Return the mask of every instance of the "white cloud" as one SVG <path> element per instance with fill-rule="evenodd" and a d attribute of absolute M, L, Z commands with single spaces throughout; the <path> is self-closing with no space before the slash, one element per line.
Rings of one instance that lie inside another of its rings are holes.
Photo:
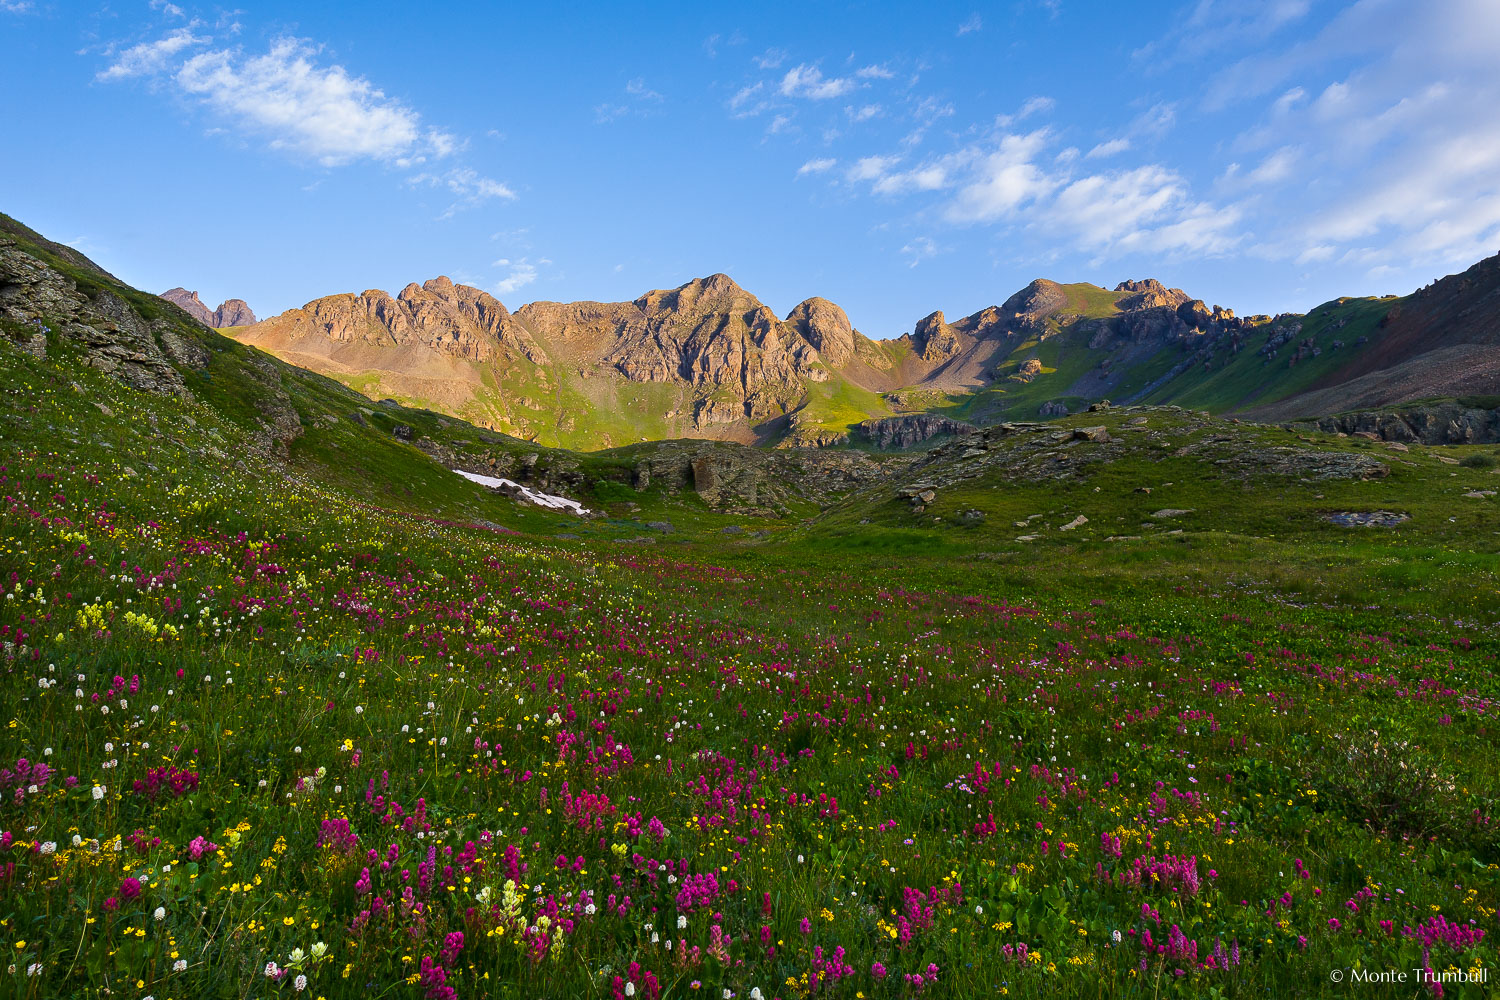
<path fill-rule="evenodd" d="M 974 13 L 958 27 L 956 34 L 960 36 L 975 32 L 981 31 L 983 26 L 983 22 L 980 14 Z"/>
<path fill-rule="evenodd" d="M 853 122 L 863 122 L 879 116 L 883 110 L 880 104 L 869 104 L 858 107 L 849 106 L 844 109 L 846 114 Z"/>
<path fill-rule="evenodd" d="M 1270 59 L 1250 55 L 1227 69 L 1210 87 L 1221 105 L 1265 94 L 1260 123 L 1238 137 L 1235 149 L 1259 157 L 1259 164 L 1246 174 L 1226 172 L 1226 180 L 1265 190 L 1264 238 L 1257 250 L 1270 258 L 1345 267 L 1414 269 L 1462 264 L 1493 253 L 1500 238 L 1500 123 L 1492 110 L 1500 104 L 1500 6 L 1485 0 L 1440 0 L 1411 6 L 1378 0 L 1359 0 L 1346 5 L 1320 32 Z"/>
<path fill-rule="evenodd" d="M 922 261 L 936 256 L 939 249 L 935 241 L 928 237 L 917 237 L 912 240 L 902 247 L 900 252 L 909 259 L 909 267 L 914 268 Z"/>
<path fill-rule="evenodd" d="M 996 116 L 996 125 L 1001 128 L 1007 128 L 1037 114 L 1048 112 L 1055 107 L 1055 100 L 1046 96 L 1033 96 L 1026 101 L 1015 113 Z"/>
<path fill-rule="evenodd" d="M 0 10 L 9 13 L 30 13 L 34 8 L 33 0 L 0 0 Z"/>
<path fill-rule="evenodd" d="M 788 56 L 788 52 L 782 48 L 768 48 L 762 55 L 752 59 L 756 66 L 763 70 L 769 70 L 779 68 L 785 61 Z"/>
<path fill-rule="evenodd" d="M 1186 178 L 1168 167 L 1155 165 L 1096 172 L 1079 171 L 1084 160 L 1073 147 L 1054 155 L 1050 129 L 1042 128 L 1026 133 L 1003 133 L 902 169 L 900 155 L 864 156 L 843 173 L 850 183 L 868 183 L 871 193 L 888 197 L 938 195 L 938 216 L 955 225 L 992 225 L 1044 239 L 1055 250 L 1062 245 L 1101 256 L 1135 251 L 1161 253 L 1186 252 L 1213 254 L 1228 252 L 1241 242 L 1242 208 L 1214 204 L 1194 198 Z M 916 261 L 932 256 L 928 244 L 915 240 L 902 250 Z"/>
<path fill-rule="evenodd" d="M 1050 176 L 1031 160 L 1038 133 L 1027 136 L 1007 136 L 998 149 L 984 157 L 977 172 L 961 189 L 945 211 L 945 217 L 954 222 L 994 222 L 1011 216 L 1023 207 L 1047 195 L 1056 188 L 1058 181 Z"/>
<path fill-rule="evenodd" d="M 1176 19 L 1174 28 L 1158 39 L 1136 50 L 1132 55 L 1151 72 L 1163 72 L 1187 63 L 1207 59 L 1217 59 L 1225 52 L 1237 52 L 1266 41 L 1273 35 L 1303 19 L 1311 10 L 1311 0 L 1197 0 L 1186 17 Z"/>
<path fill-rule="evenodd" d="M 506 269 L 508 273 L 494 285 L 495 294 L 500 297 L 507 296 L 536 281 L 539 275 L 538 266 L 525 258 L 514 260 L 502 258 L 496 261 L 493 266 Z"/>
<path fill-rule="evenodd" d="M 758 114 L 769 107 L 769 103 L 760 97 L 764 89 L 764 83 L 758 82 L 741 88 L 729 101 L 728 106 L 734 117 L 750 117 Z"/>
<path fill-rule="evenodd" d="M 138 44 L 121 52 L 113 64 L 96 74 L 96 79 L 103 81 L 119 80 L 139 76 L 148 76 L 160 73 L 177 54 L 188 48 L 209 43 L 212 38 L 193 35 L 192 26 L 177 28 L 158 40 Z"/>
<path fill-rule="evenodd" d="M 790 130 L 792 126 L 792 116 L 784 114 L 777 114 L 766 128 L 766 135 L 776 135 Z"/>
<path fill-rule="evenodd" d="M 808 98 L 818 100 L 830 99 L 845 95 L 855 89 L 855 83 L 847 78 L 825 78 L 817 67 L 800 64 L 785 74 L 779 86 L 779 91 L 783 96 Z"/>
<path fill-rule="evenodd" d="M 174 81 L 185 92 L 237 122 L 242 129 L 267 136 L 272 148 L 311 157 L 327 167 L 366 158 L 408 165 L 422 163 L 428 155 L 439 156 L 455 148 L 455 140 L 445 132 L 423 128 L 418 114 L 362 77 L 351 76 L 342 66 L 317 64 L 317 49 L 305 41 L 285 37 L 274 42 L 266 54 L 247 58 L 237 50 L 213 50 L 191 57 L 175 72 Z"/>
<path fill-rule="evenodd" d="M 900 162 L 900 156 L 868 156 L 858 160 L 846 173 L 847 179 L 852 182 L 877 180 L 886 174 L 890 168 Z"/>
<path fill-rule="evenodd" d="M 1129 150 L 1131 146 L 1130 140 L 1126 138 L 1117 138 L 1096 145 L 1086 154 L 1086 158 L 1093 159 L 1110 157 Z"/>
<path fill-rule="evenodd" d="M 165 0 L 151 0 L 149 6 L 154 10 L 159 10 L 165 15 L 169 17 L 184 18 L 185 14 L 182 8 Z"/>
<path fill-rule="evenodd" d="M 663 95 L 649 88 L 642 77 L 637 77 L 627 82 L 626 89 L 627 94 L 640 99 L 659 102 L 663 100 Z"/>
<path fill-rule="evenodd" d="M 643 77 L 636 77 L 627 82 L 624 89 L 626 96 L 623 104 L 606 101 L 594 106 L 595 124 L 608 124 L 621 118 L 633 115 L 648 117 L 660 112 L 654 106 L 662 103 L 664 99 L 662 94 L 650 88 Z"/>
<path fill-rule="evenodd" d="M 870 65 L 861 68 L 856 71 L 855 75 L 862 79 L 892 79 L 895 73 L 882 64 Z"/>
<path fill-rule="evenodd" d="M 1266 157 L 1260 165 L 1248 175 L 1248 182 L 1256 185 L 1277 183 L 1290 177 L 1298 158 L 1298 151 L 1292 147 L 1282 147 Z"/>
<path fill-rule="evenodd" d="M 949 185 L 949 167 L 943 163 L 935 163 L 904 172 L 884 175 L 875 180 L 873 190 L 880 194 L 899 194 L 914 191 L 936 191 Z"/>
<path fill-rule="evenodd" d="M 455 199 L 441 214 L 439 218 L 449 218 L 464 210 L 476 207 L 494 199 L 513 200 L 517 197 L 511 188 L 468 167 L 456 167 L 441 174 L 421 173 L 407 177 L 405 184 L 415 188 L 422 187 L 445 190 Z"/>
<path fill-rule="evenodd" d="M 797 177 L 824 172 L 836 166 L 837 160 L 833 158 L 820 158 L 807 161 L 797 170 Z"/>

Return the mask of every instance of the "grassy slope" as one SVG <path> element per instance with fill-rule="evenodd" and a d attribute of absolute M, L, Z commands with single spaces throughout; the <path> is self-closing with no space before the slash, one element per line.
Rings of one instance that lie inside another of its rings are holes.
<path fill-rule="evenodd" d="M 1371 339 L 1366 349 L 1372 348 L 1382 332 L 1377 324 L 1394 303 L 1392 299 L 1363 298 L 1338 300 L 1320 305 L 1301 319 L 1303 329 L 1292 341 L 1278 350 L 1278 357 L 1268 361 L 1258 352 L 1270 330 L 1269 324 L 1247 338 L 1247 347 L 1238 354 L 1216 358 L 1208 372 L 1196 367 L 1154 391 L 1141 401 L 1148 403 L 1170 403 L 1217 412 L 1232 412 L 1283 399 L 1317 386 L 1350 360 L 1352 353 L 1362 349 L 1353 345 L 1361 335 Z M 1287 365 L 1299 342 L 1310 337 L 1322 351 L 1321 356 L 1305 358 L 1294 367 Z M 1332 347 L 1335 339 L 1346 345 L 1338 350 Z M 1342 319 L 1344 327 L 1334 327 Z"/>
<path fill-rule="evenodd" d="M 979 423 L 1036 419 L 1040 405 L 1049 401 L 1059 401 L 1073 409 L 1092 401 L 1066 395 L 1066 390 L 1100 362 L 1103 356 L 1087 347 L 1092 333 L 1074 327 L 1077 321 L 1106 318 L 1119 312 L 1115 303 L 1128 293 L 1110 291 L 1088 283 L 1062 285 L 1068 299 L 1056 317 L 1049 319 L 1044 337 L 1023 340 L 995 368 L 1003 377 L 960 401 L 947 411 L 950 416 Z M 1042 363 L 1042 371 L 1028 383 L 1013 377 L 1022 364 L 1033 357 Z"/>
<path fill-rule="evenodd" d="M 920 515 L 890 490 L 852 498 L 788 540 L 828 559 L 857 554 L 973 560 L 977 551 L 1030 590 L 1061 594 L 1082 587 L 1109 593 L 1182 582 L 1233 579 L 1244 585 L 1339 604 L 1366 603 L 1376 590 L 1387 605 L 1424 613 L 1438 607 L 1477 609 L 1500 599 L 1500 524 L 1495 521 L 1495 501 L 1464 497 L 1473 490 L 1500 490 L 1500 476 L 1490 469 L 1452 465 L 1439 459 L 1500 455 L 1496 446 L 1415 448 L 1403 455 L 1362 439 L 1342 439 L 1200 418 L 1189 412 L 1157 409 L 1081 415 L 1056 422 L 1059 428 L 1103 423 L 1125 444 L 1122 458 L 1090 465 L 1082 476 L 1028 483 L 1006 469 L 942 490 Z M 1247 481 L 1219 470 L 1218 459 L 1241 452 L 1282 447 L 1363 453 L 1386 463 L 1392 471 L 1386 479 L 1307 482 L 1267 475 Z M 1409 513 L 1411 520 L 1395 528 L 1340 529 L 1323 519 L 1332 512 L 1378 510 Z M 1056 529 L 1081 514 L 1090 519 L 1083 528 L 1065 534 Z M 1192 511 L 1172 519 L 1149 516 L 1165 507 Z M 1201 455 L 1177 456 L 1184 446 L 1205 448 Z M 1150 423 L 1143 429 L 1127 423 L 1144 413 Z M 1035 541 L 1016 542 L 1022 535 L 1039 535 Z"/>
<path fill-rule="evenodd" d="M 828 382 L 809 382 L 805 405 L 793 416 L 793 426 L 799 430 L 816 433 L 846 433 L 863 420 L 893 415 L 892 410 L 881 394 L 862 388 L 836 373 L 831 373 Z"/>

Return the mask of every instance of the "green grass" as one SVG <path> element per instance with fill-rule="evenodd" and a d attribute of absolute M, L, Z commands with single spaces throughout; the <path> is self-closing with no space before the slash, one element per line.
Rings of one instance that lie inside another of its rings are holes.
<path fill-rule="evenodd" d="M 805 432 L 845 433 L 864 420 L 892 415 L 892 410 L 880 394 L 862 388 L 835 373 L 830 373 L 829 381 L 809 383 L 805 403 L 793 416 L 793 425 L 796 431 Z"/>

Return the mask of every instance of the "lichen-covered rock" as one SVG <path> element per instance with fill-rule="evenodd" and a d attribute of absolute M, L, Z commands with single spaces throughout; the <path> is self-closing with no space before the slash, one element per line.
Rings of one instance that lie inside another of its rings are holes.
<path fill-rule="evenodd" d="M 85 363 L 139 390 L 188 397 L 190 393 L 159 338 L 170 326 L 163 320 L 147 321 L 113 290 L 95 286 L 88 295 L 70 278 L 24 250 L 17 241 L 0 232 L 0 316 L 38 331 L 44 326 L 82 349 Z M 27 341 L 30 350 L 46 349 L 31 336 Z"/>

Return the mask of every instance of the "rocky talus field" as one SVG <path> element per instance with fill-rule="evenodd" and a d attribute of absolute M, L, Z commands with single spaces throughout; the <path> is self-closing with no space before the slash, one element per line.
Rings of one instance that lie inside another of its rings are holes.
<path fill-rule="evenodd" d="M 1251 420 L 1195 398 L 1073 399 L 1054 421 L 1033 412 L 850 412 L 840 447 L 760 448 L 739 440 L 623 437 L 604 450 L 576 451 L 361 392 L 236 340 L 7 218 L 0 237 L 0 872 L 0 993 L 20 998 L 772 998 L 1493 996 L 1500 934 L 1500 447 L 1480 432 L 1497 402 L 1474 398 Z M 376 342 L 401 321 L 408 348 L 428 343 L 451 311 L 483 333 L 442 342 L 454 363 L 507 358 L 595 383 L 594 356 L 637 387 L 681 358 L 600 353 L 636 320 L 605 304 L 501 311 L 453 285 L 340 302 Z M 722 331 L 761 380 L 679 399 L 689 416 L 793 406 L 791 394 L 899 359 L 860 340 L 796 332 L 842 328 L 830 303 Z M 637 304 L 648 332 L 692 296 L 754 307 L 714 280 Z M 938 316 L 909 349 L 961 355 L 984 338 Z M 565 364 L 541 314 L 579 331 Z M 585 513 L 525 502 L 527 493 L 574 499 Z M 454 470 L 516 485 L 489 489 Z"/>

